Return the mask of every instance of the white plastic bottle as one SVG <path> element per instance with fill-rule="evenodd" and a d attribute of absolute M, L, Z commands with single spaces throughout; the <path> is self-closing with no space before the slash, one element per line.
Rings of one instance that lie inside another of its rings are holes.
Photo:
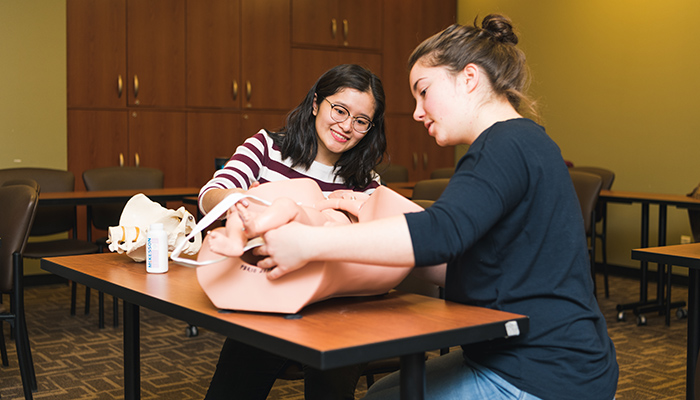
<path fill-rule="evenodd" d="M 146 270 L 149 273 L 164 273 L 168 271 L 168 251 L 167 234 L 163 229 L 163 223 L 154 223 L 150 225 L 147 236 L 146 251 L 147 249 Z"/>

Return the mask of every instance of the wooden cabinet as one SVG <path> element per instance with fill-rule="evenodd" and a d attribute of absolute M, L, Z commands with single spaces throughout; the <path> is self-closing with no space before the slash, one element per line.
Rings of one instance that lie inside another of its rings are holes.
<path fill-rule="evenodd" d="M 421 123 L 414 121 L 412 115 L 416 105 L 409 88 L 409 72 L 407 68 L 408 59 L 415 47 L 425 39 L 456 22 L 456 2 L 451 0 L 424 1 L 420 0 L 384 0 L 385 9 L 393 11 L 384 13 L 383 75 L 382 80 L 385 91 L 387 107 L 386 129 L 388 148 L 392 163 L 406 166 L 409 171 L 409 180 L 415 181 L 429 178 L 431 171 L 437 168 L 454 166 L 454 146 L 440 148 L 429 135 Z"/>
<path fill-rule="evenodd" d="M 82 181 L 82 171 L 93 168 L 119 165 L 153 167 L 169 172 L 165 175 L 165 185 L 170 187 L 183 186 L 187 175 L 186 114 L 182 112 L 175 112 L 148 110 L 89 110 L 77 109 L 68 111 L 68 153 L 77 155 L 68 159 L 68 169 L 76 173 L 76 186 L 79 190 L 84 188 Z"/>
<path fill-rule="evenodd" d="M 145 107 L 181 107 L 185 105 L 185 0 L 127 0 L 127 47 L 128 101 L 129 105 Z"/>
<path fill-rule="evenodd" d="M 189 112 L 187 121 L 188 149 L 187 161 L 188 167 L 187 186 L 201 187 L 211 178 L 215 170 L 215 158 L 220 157 L 230 157 L 241 143 L 261 129 L 277 130 L 285 124 L 286 113 L 255 112 L 235 113 L 209 112 Z"/>
<path fill-rule="evenodd" d="M 292 0 L 292 41 L 294 45 L 324 46 L 374 50 L 381 51 L 382 41 L 382 3 L 375 0 L 356 0 L 352 1 L 332 0 Z"/>
<path fill-rule="evenodd" d="M 336 0 L 66 0 L 67 46 L 68 163 L 81 189 L 81 173 L 87 168 L 124 164 L 156 167 L 164 170 L 166 186 L 201 185 L 212 175 L 215 157 L 230 155 L 241 142 L 262 128 L 277 129 L 283 125 L 286 113 L 297 105 L 320 75 L 337 64 L 356 63 L 369 68 L 383 80 L 387 101 L 387 135 L 392 159 L 409 167 L 412 179 L 422 178 L 434 167 L 454 165 L 452 149 L 438 149 L 419 123 L 412 121 L 413 100 L 408 89 L 408 77 L 405 66 L 408 55 L 421 40 L 455 20 L 456 8 L 455 0 L 356 0 L 351 2 Z"/>
<path fill-rule="evenodd" d="M 66 4 L 67 32 L 67 102 L 69 107 L 126 107 L 126 58 L 126 2 L 122 0 L 68 0 Z"/>
<path fill-rule="evenodd" d="M 198 108 L 214 108 L 288 110 L 291 105 L 289 97 L 290 87 L 289 1 L 231 0 L 187 0 L 187 106 Z"/>

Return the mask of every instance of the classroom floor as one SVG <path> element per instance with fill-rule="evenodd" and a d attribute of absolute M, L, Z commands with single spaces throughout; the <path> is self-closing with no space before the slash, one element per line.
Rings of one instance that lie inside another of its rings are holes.
<path fill-rule="evenodd" d="M 34 395 L 35 399 L 77 400 L 82 399 L 123 399 L 122 340 L 122 326 L 112 328 L 111 297 L 107 296 L 106 318 L 107 326 L 101 330 L 97 327 L 97 293 L 93 290 L 92 311 L 88 316 L 81 312 L 83 287 L 79 287 L 79 315 L 69 316 L 70 289 L 66 284 L 28 287 L 25 295 L 29 330 L 39 389 Z M 686 320 L 677 320 L 674 312 L 670 327 L 664 326 L 664 318 L 655 314 L 647 315 L 647 326 L 637 327 L 633 316 L 630 312 L 626 321 L 617 322 L 615 305 L 635 301 L 638 297 L 639 283 L 632 278 L 611 277 L 611 295 L 609 299 L 599 296 L 599 302 L 608 322 L 609 333 L 615 343 L 621 371 L 616 400 L 651 399 L 685 399 L 685 383 Z M 223 339 L 220 335 L 200 329 L 197 337 L 186 337 L 185 332 L 187 326 L 184 322 L 141 308 L 141 377 L 142 399 L 165 400 L 203 399 L 218 356 Z M 9 324 L 3 324 L 10 360 L 10 367 L 0 367 L 0 398 L 7 400 L 23 398 L 14 345 L 10 339 Z M 303 400 L 303 383 L 299 381 L 278 381 L 269 397 L 270 400 Z M 684 286 L 673 287 L 674 300 L 687 300 L 687 290 Z M 355 398 L 361 398 L 365 391 L 365 379 L 361 378 Z M 598 276 L 598 287 L 602 294 L 602 278 Z M 655 293 L 655 285 L 650 284 L 650 293 Z"/>

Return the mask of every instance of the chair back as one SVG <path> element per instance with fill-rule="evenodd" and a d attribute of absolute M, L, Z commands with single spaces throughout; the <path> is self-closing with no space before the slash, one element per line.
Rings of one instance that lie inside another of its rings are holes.
<path fill-rule="evenodd" d="M 38 200 L 38 192 L 32 186 L 21 185 L 9 185 L 0 187 L 0 209 L 4 216 L 0 220 L 0 292 L 7 293 L 14 291 L 13 253 L 23 253 L 36 212 Z"/>
<path fill-rule="evenodd" d="M 9 181 L 26 180 L 32 180 L 37 182 L 42 192 L 70 192 L 74 191 L 74 175 L 71 171 L 45 168 L 11 168 L 7 169 L 0 169 L 0 186 Z M 41 206 L 37 208 L 33 226 L 31 229 L 30 236 L 42 236 L 66 232 L 75 228 L 76 222 L 76 211 L 74 206 Z"/>
<path fill-rule="evenodd" d="M 613 171 L 604 168 L 587 166 L 583 166 L 581 167 L 570 167 L 569 170 L 574 171 L 585 172 L 595 174 L 600 176 L 602 180 L 602 185 L 601 189 L 607 190 L 611 190 L 615 177 L 615 175 Z M 596 222 L 600 222 L 605 216 L 606 212 L 606 208 L 604 204 L 598 204 L 596 207 Z"/>
<path fill-rule="evenodd" d="M 444 168 L 438 168 L 432 171 L 430 175 L 430 179 L 434 179 L 451 178 L 455 171 L 455 167 L 446 167 Z"/>
<path fill-rule="evenodd" d="M 585 230 L 587 236 L 591 234 L 594 224 L 594 212 L 602 185 L 602 179 L 599 175 L 586 172 L 569 170 L 570 174 L 580 205 L 584 221 Z"/>
<path fill-rule="evenodd" d="M 404 166 L 396 164 L 388 164 L 384 163 L 376 166 L 375 171 L 380 175 L 382 183 L 401 182 L 408 182 L 408 169 Z"/>
<path fill-rule="evenodd" d="M 85 186 L 88 191 L 107 190 L 122 190 L 131 189 L 135 190 L 156 189 L 163 188 L 164 184 L 164 175 L 162 171 L 154 168 L 138 167 L 106 167 L 87 170 L 82 175 Z M 90 207 L 92 224 L 97 228 L 105 230 L 112 226 L 118 226 L 121 214 L 126 202 L 118 204 L 94 205 Z"/>
<path fill-rule="evenodd" d="M 438 179 L 430 179 L 426 180 L 418 181 L 414 187 L 413 191 L 412 200 L 431 200 L 435 201 L 440 197 L 444 190 L 447 186 L 450 180 L 449 178 L 442 178 Z"/>

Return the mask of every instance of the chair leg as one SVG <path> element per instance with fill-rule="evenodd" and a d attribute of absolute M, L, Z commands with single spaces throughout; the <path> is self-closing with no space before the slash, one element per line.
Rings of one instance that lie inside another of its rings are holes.
<path fill-rule="evenodd" d="M 77 283 L 73 280 L 71 283 L 71 300 L 70 311 L 70 315 L 75 315 L 76 313 L 76 308 L 77 288 Z"/>
<path fill-rule="evenodd" d="M 2 361 L 2 365 L 6 367 L 9 366 L 9 362 L 6 345 L 5 342 L 4 329 L 4 325 L 1 320 L 0 323 L 0 354 Z"/>

